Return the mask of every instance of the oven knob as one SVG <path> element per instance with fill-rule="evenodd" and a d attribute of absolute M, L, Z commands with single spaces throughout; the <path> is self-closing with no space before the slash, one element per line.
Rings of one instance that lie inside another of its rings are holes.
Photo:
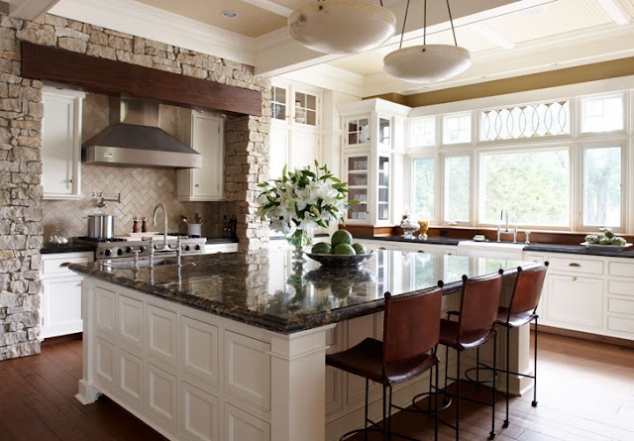
<path fill-rule="evenodd" d="M 190 245 L 185 245 L 184 247 L 184 251 L 190 251 L 191 249 Z"/>
<path fill-rule="evenodd" d="M 124 250 L 120 248 L 117 251 L 117 255 L 120 256 L 122 256 L 124 254 Z"/>
<path fill-rule="evenodd" d="M 144 246 L 140 246 L 139 249 L 141 253 L 146 251 L 146 247 Z"/>
<path fill-rule="evenodd" d="M 125 252 L 127 253 L 131 253 L 132 251 L 132 247 L 128 247 L 130 246 L 126 247 Z"/>
<path fill-rule="evenodd" d="M 201 246 L 199 245 L 195 245 L 195 249 L 196 251 L 200 251 L 201 250 Z"/>
<path fill-rule="evenodd" d="M 110 257 L 112 254 L 112 250 L 108 249 L 107 248 L 104 252 L 104 254 L 106 257 Z"/>

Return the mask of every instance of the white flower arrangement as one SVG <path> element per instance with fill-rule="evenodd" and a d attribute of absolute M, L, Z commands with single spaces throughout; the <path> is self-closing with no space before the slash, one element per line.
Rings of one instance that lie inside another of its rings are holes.
<path fill-rule="evenodd" d="M 346 196 L 348 192 L 347 183 L 342 182 L 331 173 L 326 165 L 320 166 L 315 160 L 315 172 L 310 166 L 290 172 L 284 167 L 281 178 L 258 184 L 263 190 L 258 196 L 259 207 L 258 212 L 262 220 L 269 219 L 271 230 L 288 235 L 302 235 L 319 227 L 328 227 L 331 222 L 343 221 L 345 213 L 353 201 L 347 201 Z"/>

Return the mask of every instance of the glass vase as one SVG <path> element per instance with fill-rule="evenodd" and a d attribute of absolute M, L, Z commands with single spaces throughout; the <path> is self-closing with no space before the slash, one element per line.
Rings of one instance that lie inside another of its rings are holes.
<path fill-rule="evenodd" d="M 311 244 L 313 235 L 311 230 L 296 229 L 292 234 L 287 235 L 286 239 L 289 244 L 293 247 L 293 260 L 300 261 L 304 261 L 303 254 L 303 248 Z"/>

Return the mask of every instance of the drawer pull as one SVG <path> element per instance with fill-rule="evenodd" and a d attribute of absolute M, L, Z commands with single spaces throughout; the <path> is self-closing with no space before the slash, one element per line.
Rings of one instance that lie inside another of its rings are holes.
<path fill-rule="evenodd" d="M 582 266 L 578 263 L 572 262 L 574 263 L 569 263 L 569 266 L 572 267 L 580 267 Z"/>

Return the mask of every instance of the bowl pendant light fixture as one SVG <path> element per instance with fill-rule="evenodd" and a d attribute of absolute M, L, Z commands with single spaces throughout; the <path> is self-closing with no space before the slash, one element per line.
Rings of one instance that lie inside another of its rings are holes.
<path fill-rule="evenodd" d="M 424 0 L 424 28 L 423 45 L 402 48 L 405 25 L 410 4 L 410 0 L 408 0 L 406 10 L 399 49 L 390 53 L 384 57 L 384 71 L 390 75 L 406 81 L 421 83 L 428 83 L 446 80 L 463 72 L 471 66 L 471 60 L 469 51 L 462 47 L 458 46 L 455 34 L 449 0 L 446 1 L 454 41 L 454 45 L 436 44 L 426 44 L 427 0 Z"/>
<path fill-rule="evenodd" d="M 383 0 L 378 5 L 357 0 L 318 0 L 292 12 L 288 18 L 289 34 L 295 41 L 308 48 L 316 51 L 330 54 L 341 53 L 357 53 L 376 48 L 395 34 L 396 19 L 393 13 L 383 6 Z"/>

